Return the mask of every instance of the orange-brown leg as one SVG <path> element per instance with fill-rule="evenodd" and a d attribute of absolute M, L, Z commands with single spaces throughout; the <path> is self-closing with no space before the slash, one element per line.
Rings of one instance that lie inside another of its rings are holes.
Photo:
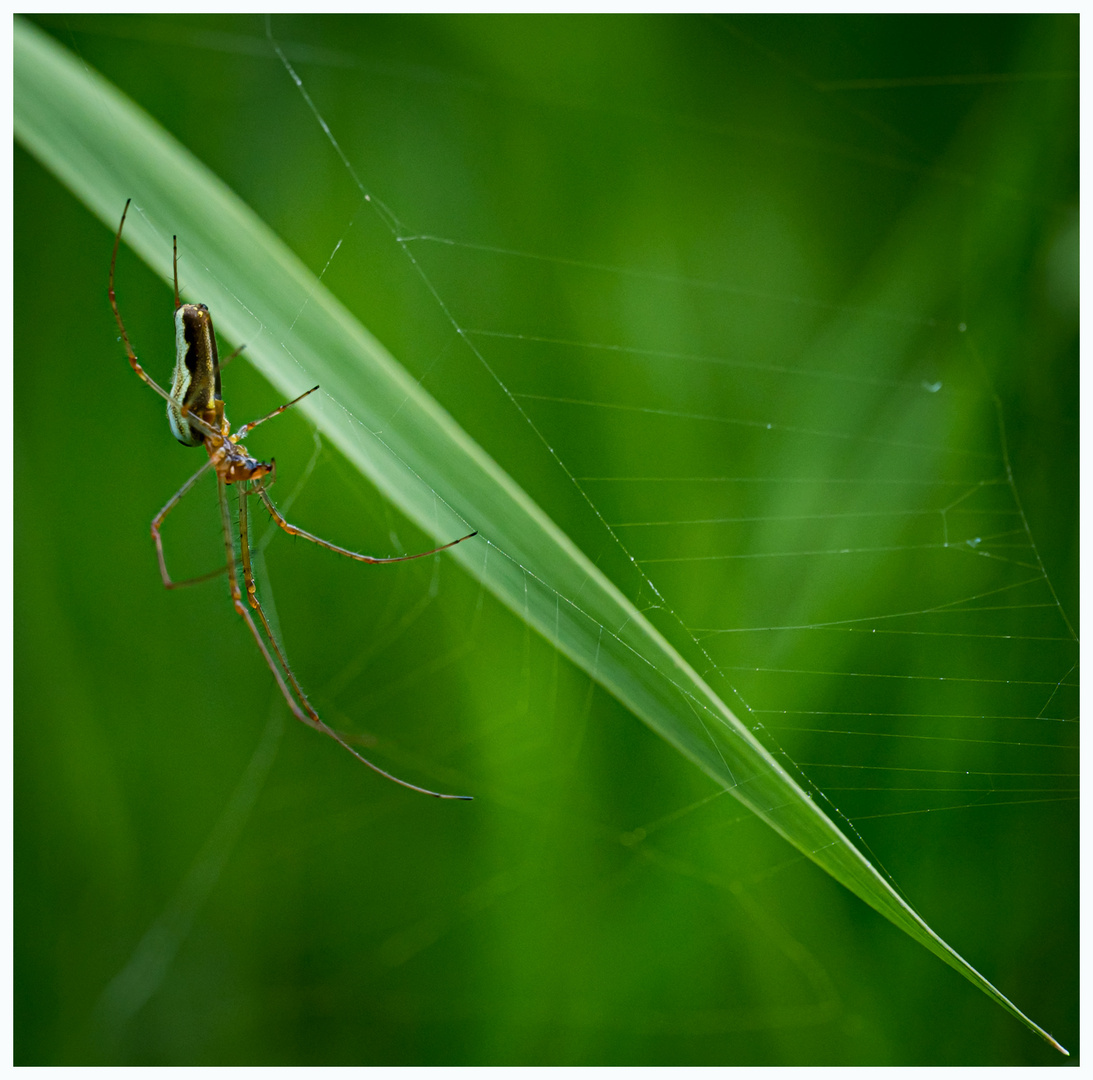
<path fill-rule="evenodd" d="M 258 419 L 245 424 L 237 430 L 234 436 L 234 441 L 238 443 L 249 432 L 261 424 L 277 416 L 296 405 L 305 398 L 319 389 L 319 386 L 315 386 L 297 397 Z"/>
<path fill-rule="evenodd" d="M 119 327 L 120 335 L 130 363 L 135 373 L 165 400 L 170 400 L 170 395 L 146 373 L 140 364 L 132 347 L 118 307 L 115 291 L 115 266 L 122 232 L 131 200 L 127 201 L 115 239 L 111 258 L 108 291 L 109 300 Z"/>
<path fill-rule="evenodd" d="M 181 581 L 172 580 L 166 568 L 161 532 L 161 526 L 167 515 L 187 493 L 204 473 L 208 471 L 213 464 L 211 457 L 186 482 L 170 499 L 151 522 L 151 534 L 154 541 L 163 583 L 166 588 L 171 589 L 197 584 L 225 573 L 228 569 L 227 564 L 215 570 L 200 576 Z"/>
<path fill-rule="evenodd" d="M 370 564 L 380 564 L 414 560 L 439 553 L 477 535 L 475 531 L 441 546 L 427 551 L 408 555 L 387 557 L 374 557 L 353 552 L 318 537 L 288 522 L 274 506 L 264 486 L 258 486 L 257 492 L 276 524 L 290 535 L 305 539 L 331 551 L 354 560 Z"/>
<path fill-rule="evenodd" d="M 238 580 L 233 544 L 231 524 L 224 481 L 218 475 L 218 497 L 226 554 L 230 593 L 235 610 L 244 620 L 269 667 L 282 694 L 293 713 L 302 722 L 310 724 L 310 720 L 301 710 L 288 689 L 247 608 L 243 602 Z"/>
<path fill-rule="evenodd" d="M 239 489 L 239 515 L 240 549 L 243 563 L 244 587 L 249 605 L 257 615 L 270 645 L 284 674 L 296 695 L 293 699 L 265 644 L 261 639 L 251 615 L 242 604 L 229 536 L 229 549 L 233 602 L 248 624 L 288 704 L 298 719 L 330 737 L 360 761 L 378 774 L 402 786 L 437 798 L 467 800 L 472 797 L 441 793 L 412 784 L 382 769 L 367 759 L 345 741 L 336 731 L 325 724 L 311 705 L 294 674 L 283 651 L 278 643 L 256 593 L 250 551 L 247 503 L 248 489 L 242 484 Z M 229 529 L 223 482 L 220 483 L 222 514 Z"/>

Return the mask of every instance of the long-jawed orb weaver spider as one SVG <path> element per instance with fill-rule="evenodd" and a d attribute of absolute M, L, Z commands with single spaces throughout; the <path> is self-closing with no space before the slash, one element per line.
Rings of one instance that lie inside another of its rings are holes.
<path fill-rule="evenodd" d="M 246 623 L 295 718 L 325 734 L 374 771 L 400 785 L 441 799 L 468 799 L 472 797 L 444 794 L 411 784 L 383 770 L 357 752 L 336 731 L 324 723 L 310 703 L 288 663 L 257 596 L 251 560 L 247 499 L 257 494 L 275 523 L 289 535 L 302 538 L 340 555 L 368 564 L 395 563 L 434 555 L 475 536 L 476 531 L 428 552 L 392 557 L 375 557 L 355 553 L 311 534 L 288 522 L 272 503 L 267 490 L 275 478 L 275 460 L 265 463 L 251 456 L 241 441 L 251 430 L 291 408 L 319 388 L 315 386 L 298 397 L 232 433 L 223 408 L 221 370 L 211 317 L 205 304 L 183 304 L 179 298 L 177 263 L 177 236 L 174 241 L 174 269 L 176 362 L 169 394 L 143 370 L 132 347 L 119 310 L 115 292 L 115 268 L 122 232 L 131 200 L 127 201 L 114 242 L 110 268 L 108 296 L 129 362 L 137 376 L 166 401 L 168 418 L 174 436 L 185 446 L 204 446 L 209 457 L 169 500 L 152 520 L 151 530 L 164 586 L 169 589 L 190 585 L 227 573 L 233 606 Z M 227 564 L 207 574 L 183 581 L 173 581 L 167 570 L 161 534 L 164 519 L 204 474 L 211 470 L 215 473 Z M 243 590 L 239 582 L 226 487 L 237 485 L 239 538 L 243 575 Z M 251 610 L 263 628 L 260 634 Z"/>

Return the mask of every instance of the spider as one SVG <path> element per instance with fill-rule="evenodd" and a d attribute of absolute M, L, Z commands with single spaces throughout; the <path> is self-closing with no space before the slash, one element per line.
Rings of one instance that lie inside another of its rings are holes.
<path fill-rule="evenodd" d="M 404 556 L 376 557 L 351 552 L 289 523 L 272 503 L 267 490 L 276 478 L 275 459 L 265 463 L 251 456 L 241 440 L 256 427 L 290 409 L 318 389 L 318 385 L 232 433 L 223 408 L 221 370 L 211 316 L 206 305 L 180 302 L 177 267 L 177 236 L 174 240 L 174 270 L 176 362 L 169 394 L 145 372 L 133 350 L 118 307 L 115 291 L 115 268 L 122 233 L 131 200 L 127 200 L 115 238 L 110 266 L 108 296 L 130 365 L 139 378 L 166 401 L 171 431 L 184 446 L 205 446 L 208 458 L 155 515 L 150 525 L 163 583 L 167 590 L 192 585 L 227 573 L 233 608 L 243 618 L 295 718 L 330 737 L 372 770 L 400 785 L 441 799 L 471 799 L 467 796 L 442 794 L 404 781 L 367 760 L 320 718 L 297 681 L 258 598 L 253 574 L 248 521 L 248 496 L 257 496 L 280 529 L 350 559 L 370 564 L 401 562 L 437 554 L 477 535 L 476 531 L 429 551 Z M 210 573 L 182 581 L 174 581 L 167 571 L 161 534 L 164 519 L 204 474 L 211 470 L 216 474 L 219 505 L 227 563 Z M 242 589 L 240 585 L 226 486 L 235 484 L 238 492 L 238 523 L 242 569 Z"/>

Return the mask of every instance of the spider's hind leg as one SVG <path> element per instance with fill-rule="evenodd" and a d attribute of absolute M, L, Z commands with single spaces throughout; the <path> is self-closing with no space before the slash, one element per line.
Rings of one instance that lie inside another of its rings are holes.
<path fill-rule="evenodd" d="M 472 797 L 441 793 L 409 783 L 380 768 L 363 756 L 335 731 L 323 722 L 311 704 L 295 676 L 275 636 L 257 595 L 251 560 L 247 503 L 248 496 L 256 492 L 265 499 L 265 476 L 253 484 L 241 484 L 239 490 L 239 529 L 244 585 L 248 604 L 257 615 L 269 645 L 268 649 L 247 607 L 243 604 L 235 569 L 230 532 L 226 531 L 233 598 L 237 609 L 248 625 L 290 708 L 297 719 L 330 737 L 365 765 L 382 776 L 406 788 L 438 798 L 466 800 Z M 225 530 L 230 528 L 223 482 L 220 483 L 220 493 Z"/>
<path fill-rule="evenodd" d="M 171 589 L 193 585 L 209 580 L 226 572 L 230 567 L 226 564 L 201 576 L 175 582 L 170 576 L 166 566 L 161 533 L 161 527 L 165 518 L 175 507 L 201 477 L 206 472 L 214 465 L 213 459 L 209 458 L 168 501 L 151 522 L 151 534 L 154 541 L 163 584 L 166 588 Z"/>

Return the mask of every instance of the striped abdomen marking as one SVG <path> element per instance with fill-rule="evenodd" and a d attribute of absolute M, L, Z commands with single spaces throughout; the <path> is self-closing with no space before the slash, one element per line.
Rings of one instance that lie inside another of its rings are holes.
<path fill-rule="evenodd" d="M 209 422 L 218 424 L 214 403 L 222 400 L 220 372 L 217 349 L 211 316 L 205 305 L 182 304 L 175 311 L 176 341 L 176 360 L 167 412 L 173 434 L 183 445 L 196 446 L 204 442 L 206 434 L 189 423 L 183 412 L 183 408 Z"/>

